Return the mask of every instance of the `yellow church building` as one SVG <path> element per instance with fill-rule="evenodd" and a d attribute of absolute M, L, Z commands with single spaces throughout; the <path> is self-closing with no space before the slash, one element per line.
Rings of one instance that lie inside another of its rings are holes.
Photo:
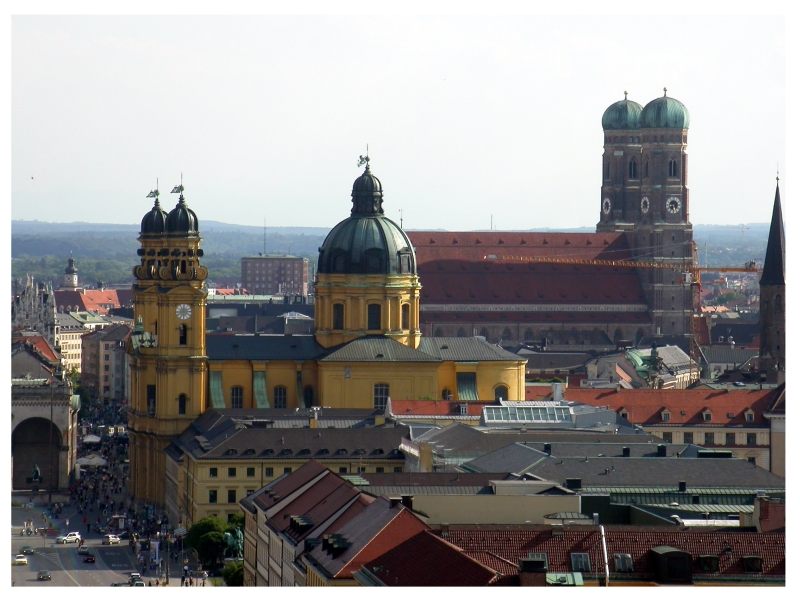
<path fill-rule="evenodd" d="M 365 171 L 353 184 L 351 214 L 332 229 L 320 248 L 315 289 L 315 335 L 205 334 L 207 268 L 200 263 L 203 256 L 197 216 L 187 205 L 181 185 L 176 188 L 180 200 L 170 213 L 161 209 L 156 191 L 154 207 L 141 219 L 139 263 L 134 269 L 134 316 L 136 324 L 129 346 L 131 399 L 129 417 L 131 477 L 129 488 L 136 500 L 165 506 L 166 447 L 209 409 L 250 409 L 323 407 L 384 410 L 389 398 L 422 400 L 447 399 L 463 402 L 499 399 L 524 400 L 525 360 L 479 338 L 422 337 L 420 329 L 420 283 L 413 246 L 401 228 L 384 214 L 382 183 L 371 172 L 368 161 Z"/>

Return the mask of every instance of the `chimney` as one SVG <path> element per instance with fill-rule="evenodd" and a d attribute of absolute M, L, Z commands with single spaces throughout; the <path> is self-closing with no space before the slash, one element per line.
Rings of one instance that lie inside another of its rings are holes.
<path fill-rule="evenodd" d="M 567 478 L 565 482 L 565 487 L 572 490 L 576 490 L 581 489 L 582 485 L 582 480 L 579 478 Z"/>
<path fill-rule="evenodd" d="M 519 572 L 520 586 L 545 586 L 548 567 L 546 555 L 541 557 L 537 556 L 524 558 L 520 559 L 519 564 Z"/>
<path fill-rule="evenodd" d="M 553 401 L 560 402 L 564 402 L 563 389 L 563 383 L 552 383 L 552 397 Z"/>
<path fill-rule="evenodd" d="M 687 485 L 686 481 L 679 481 L 678 490 L 680 492 L 686 492 L 687 490 Z"/>
<path fill-rule="evenodd" d="M 657 449 L 657 456 L 660 457 L 666 457 L 667 455 L 667 450 L 666 445 L 662 444 L 658 444 Z"/>
<path fill-rule="evenodd" d="M 544 443 L 544 451 L 547 455 L 551 455 L 551 444 L 549 443 Z"/>
<path fill-rule="evenodd" d="M 401 504 L 410 510 L 414 509 L 413 508 L 413 496 L 408 495 L 405 495 L 401 496 Z"/>
<path fill-rule="evenodd" d="M 628 447 L 623 447 L 622 450 L 622 456 L 625 457 L 630 457 L 630 448 Z"/>

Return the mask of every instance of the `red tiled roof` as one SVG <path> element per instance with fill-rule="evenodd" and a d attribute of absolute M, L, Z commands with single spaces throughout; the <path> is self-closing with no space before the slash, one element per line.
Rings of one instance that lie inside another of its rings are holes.
<path fill-rule="evenodd" d="M 549 324 L 572 323 L 649 323 L 649 317 L 647 311 L 621 312 L 590 312 L 512 311 L 458 311 L 450 312 L 423 310 L 421 314 L 425 321 L 439 323 L 513 323 L 520 322 Z M 455 304 L 470 304 L 472 303 L 452 300 Z"/>
<path fill-rule="evenodd" d="M 452 401 L 408 400 L 397 400 L 391 399 L 392 414 L 397 417 L 401 417 L 406 415 L 421 416 L 465 416 L 480 417 L 484 406 L 492 405 L 495 402 L 474 402 L 464 403 Z M 460 407 L 466 403 L 468 415 L 461 415 Z"/>
<path fill-rule="evenodd" d="M 598 407 L 606 407 L 617 412 L 626 411 L 628 421 L 634 424 L 644 425 L 665 424 L 672 426 L 680 425 L 731 426 L 744 425 L 762 427 L 768 426 L 768 422 L 763 416 L 776 397 L 777 390 L 727 389 L 722 390 L 704 389 L 683 390 L 679 389 L 606 389 L 568 388 L 563 391 L 566 400 Z M 550 395 L 552 390 L 545 386 L 526 386 L 526 400 L 541 399 Z M 669 423 L 662 422 L 661 412 L 666 409 L 671 413 Z M 754 421 L 746 422 L 745 412 L 749 407 L 754 413 Z M 707 408 L 712 415 L 709 421 L 704 420 L 703 413 Z M 733 413 L 735 417 L 728 417 L 727 413 Z"/>
<path fill-rule="evenodd" d="M 74 307 L 78 307 L 78 310 L 89 311 L 104 315 L 108 313 L 109 307 L 114 308 L 121 308 L 121 303 L 116 289 L 105 289 L 103 290 L 84 290 L 83 292 L 72 290 L 55 290 L 54 293 L 56 306 L 60 309 L 64 308 L 68 306 Z"/>
<path fill-rule="evenodd" d="M 263 510 L 267 510 L 306 484 L 325 473 L 330 471 L 320 463 L 312 459 L 306 462 L 296 470 L 286 477 L 277 480 L 268 486 L 261 494 L 254 498 L 254 503 Z"/>
<path fill-rule="evenodd" d="M 441 232 L 417 231 L 408 233 L 415 249 L 420 277 L 423 284 L 422 303 L 529 303 L 636 304 L 646 302 L 635 269 L 600 266 L 514 263 L 500 260 L 502 256 L 525 257 L 555 257 L 589 259 L 627 259 L 631 257 L 624 234 L 602 233 L 476 232 Z M 492 255 L 498 259 L 486 259 Z"/>
<path fill-rule="evenodd" d="M 425 530 L 364 565 L 364 569 L 388 586 L 480 586 L 494 584 L 499 578 L 497 572 L 465 554 L 461 549 Z"/>
<path fill-rule="evenodd" d="M 780 577 L 785 576 L 785 535 L 781 533 L 760 533 L 624 526 L 607 526 L 605 531 L 610 567 L 614 573 L 612 554 L 617 553 L 631 554 L 635 573 L 652 573 L 648 553 L 653 547 L 665 545 L 690 553 L 695 560 L 702 555 L 720 556 L 719 573 L 711 576 L 721 577 L 744 574 L 742 556 L 761 556 L 763 576 Z M 497 569 L 505 575 L 515 575 L 520 558 L 526 558 L 530 552 L 546 552 L 550 571 L 557 572 L 572 571 L 570 552 L 588 552 L 593 573 L 601 573 L 603 568 L 602 545 L 599 529 L 595 526 L 567 526 L 556 536 L 551 527 L 543 526 L 504 528 L 450 526 L 446 532 L 436 532 L 477 560 L 487 559 L 486 565 Z"/>
<path fill-rule="evenodd" d="M 60 356 L 51 345 L 43 336 L 37 334 L 35 335 L 12 335 L 12 345 L 17 344 L 23 344 L 29 347 L 45 360 L 57 364 L 60 360 Z"/>

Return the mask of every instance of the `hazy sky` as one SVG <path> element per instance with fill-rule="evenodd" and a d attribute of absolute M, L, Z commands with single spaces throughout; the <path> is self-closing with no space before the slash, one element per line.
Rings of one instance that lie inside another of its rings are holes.
<path fill-rule="evenodd" d="M 137 224 L 153 204 L 145 195 L 159 183 L 163 208 L 170 210 L 178 199 L 168 193 L 183 173 L 186 199 L 201 220 L 257 225 L 330 227 L 349 215 L 351 183 L 362 171 L 355 164 L 368 145 L 373 172 L 383 181 L 385 214 L 411 228 L 487 229 L 492 219 L 496 229 L 594 226 L 599 218 L 603 111 L 627 92 L 642 106 L 667 91 L 690 109 L 689 150 L 690 220 L 695 223 L 769 222 L 777 167 L 785 164 L 785 31 L 782 17 L 726 16 L 374 16 L 274 16 L 145 17 L 32 16 L 12 18 L 12 73 L 11 218 Z"/>

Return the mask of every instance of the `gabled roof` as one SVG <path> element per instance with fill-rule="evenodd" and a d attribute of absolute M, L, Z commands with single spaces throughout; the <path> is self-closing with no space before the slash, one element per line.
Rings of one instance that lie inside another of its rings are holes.
<path fill-rule="evenodd" d="M 328 528 L 321 544 L 317 545 L 308 555 L 309 560 L 319 566 L 330 578 L 348 578 L 365 563 L 377 557 L 418 533 L 427 529 L 427 525 L 401 504 L 394 504 L 385 498 L 377 498 L 370 505 L 340 528 Z M 325 536 L 335 535 L 339 541 L 347 543 L 347 548 L 340 553 L 333 550 L 325 541 Z"/>
<path fill-rule="evenodd" d="M 624 233 L 478 232 L 446 232 L 416 231 L 407 233 L 415 248 L 420 278 L 423 283 L 422 298 L 424 303 L 518 304 L 523 303 L 543 304 L 556 303 L 602 304 L 644 304 L 646 300 L 634 269 L 557 264 L 516 264 L 499 260 L 502 256 L 579 258 L 584 259 L 624 259 L 632 257 Z"/>
<path fill-rule="evenodd" d="M 320 362 L 438 362 L 438 359 L 426 353 L 416 350 L 387 337 L 381 336 L 365 336 L 346 343 L 329 352 Z"/>
<path fill-rule="evenodd" d="M 120 308 L 122 304 L 116 289 L 111 289 L 95 290 L 88 289 L 84 290 L 54 290 L 55 303 L 57 307 L 77 306 L 80 310 L 94 312 L 104 315 L 108 313 L 109 308 Z"/>
<path fill-rule="evenodd" d="M 626 411 L 628 422 L 640 425 L 667 425 L 673 427 L 682 425 L 767 427 L 767 421 L 762 417 L 776 396 L 776 389 L 727 389 L 722 390 L 704 389 L 612 389 L 568 388 L 563 392 L 566 400 L 600 407 L 604 406 L 618 412 Z M 663 423 L 661 414 L 665 409 L 670 411 L 670 423 Z M 751 423 L 746 420 L 747 409 L 753 410 L 754 418 Z M 702 413 L 706 408 L 711 412 L 711 420 L 705 420 Z"/>
<path fill-rule="evenodd" d="M 15 346 L 24 346 L 30 350 L 32 354 L 49 363 L 58 363 L 60 360 L 60 356 L 46 338 L 37 332 L 19 332 L 12 335 L 12 348 Z"/>
<path fill-rule="evenodd" d="M 242 334 L 207 334 L 206 339 L 207 354 L 210 361 L 239 359 L 250 360 L 315 360 L 325 355 L 325 349 L 317 343 L 313 335 L 264 335 Z"/>
<path fill-rule="evenodd" d="M 582 488 L 595 486 L 606 487 L 646 487 L 674 485 L 676 490 L 680 480 L 686 482 L 688 487 L 725 488 L 735 487 L 754 489 L 780 489 L 785 487 L 785 480 L 744 460 L 729 458 L 689 458 L 672 456 L 661 458 L 647 457 L 643 458 L 597 457 L 588 456 L 583 458 L 563 458 L 549 457 L 534 463 L 526 472 L 543 479 L 565 485 L 567 479 L 580 479 Z M 494 461 L 486 466 L 487 470 L 497 471 L 501 466 Z"/>
<path fill-rule="evenodd" d="M 605 537 L 612 578 L 617 575 L 613 560 L 614 553 L 630 554 L 633 562 L 633 573 L 642 576 L 653 576 L 653 567 L 648 556 L 651 549 L 660 546 L 670 546 L 690 553 L 694 563 L 701 555 L 719 556 L 719 573 L 703 575 L 723 579 L 732 575 L 744 575 L 743 556 L 759 556 L 762 560 L 762 574 L 750 575 L 755 580 L 765 577 L 782 579 L 785 575 L 785 535 L 781 533 L 758 533 L 724 530 L 691 530 L 661 527 L 615 526 L 605 526 Z M 572 572 L 571 553 L 589 553 L 591 573 L 603 573 L 602 542 L 599 527 L 593 526 L 572 525 L 556 528 L 542 525 L 522 526 L 465 526 L 450 526 L 434 532 L 462 549 L 465 553 L 507 575 L 517 575 L 520 560 L 528 557 L 529 553 L 546 553 L 550 572 Z"/>
<path fill-rule="evenodd" d="M 268 484 L 246 499 L 262 510 L 266 511 L 298 491 L 310 482 L 331 472 L 326 467 L 314 460 L 309 460 L 295 471 Z"/>
<path fill-rule="evenodd" d="M 525 359 L 498 346 L 476 337 L 423 337 L 418 349 L 442 361 L 524 361 Z"/>
<path fill-rule="evenodd" d="M 365 564 L 359 575 L 364 574 L 368 580 L 387 586 L 448 586 L 455 587 L 492 585 L 500 579 L 497 572 L 470 557 L 458 547 L 426 530 L 410 538 L 377 558 Z"/>

